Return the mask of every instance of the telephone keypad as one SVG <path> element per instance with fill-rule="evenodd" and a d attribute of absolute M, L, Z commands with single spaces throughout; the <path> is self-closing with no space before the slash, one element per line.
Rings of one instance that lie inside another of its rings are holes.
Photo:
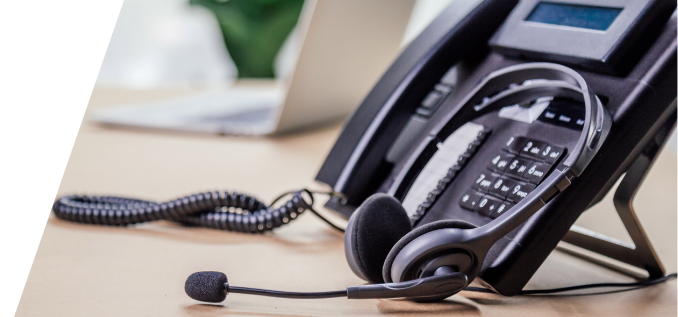
<path fill-rule="evenodd" d="M 492 185 L 495 181 L 497 177 L 491 174 L 492 173 L 482 172 L 476 179 L 475 184 L 472 186 L 479 191 L 484 192 L 488 192 Z"/>
<path fill-rule="evenodd" d="M 511 189 L 506 197 L 507 199 L 516 203 L 520 202 L 523 199 L 533 190 L 537 187 L 533 184 L 517 183 Z"/>
<path fill-rule="evenodd" d="M 539 157 L 539 159 L 545 161 L 546 163 L 553 164 L 558 161 L 558 160 L 562 155 L 564 151 L 564 148 L 562 147 L 555 146 L 551 145 L 547 145 L 542 151 Z"/>
<path fill-rule="evenodd" d="M 550 164 L 538 162 L 533 162 L 527 170 L 522 176 L 523 179 L 531 183 L 538 184 L 542 181 L 548 172 L 553 166 Z"/>
<path fill-rule="evenodd" d="M 542 152 L 548 145 L 547 143 L 539 141 L 529 140 L 525 144 L 521 150 L 519 154 L 522 156 L 530 158 L 539 158 L 539 157 Z"/>
<path fill-rule="evenodd" d="M 498 152 L 492 159 L 488 165 L 488 169 L 495 172 L 499 173 L 503 173 L 506 168 L 509 164 L 515 157 L 514 155 L 511 155 L 504 152 Z"/>
<path fill-rule="evenodd" d="M 533 161 L 521 157 L 517 157 L 512 160 L 504 171 L 506 175 L 512 176 L 518 179 L 521 179 L 523 175 L 528 169 L 532 165 Z"/>
<path fill-rule="evenodd" d="M 508 210 L 514 206 L 515 205 L 509 202 L 504 201 L 500 203 L 490 216 L 493 219 L 495 219 L 500 216 L 504 212 Z"/>
<path fill-rule="evenodd" d="M 500 200 L 488 195 L 483 197 L 478 203 L 474 210 L 480 214 L 488 217 L 492 215 L 495 210 L 504 202 Z"/>
<path fill-rule="evenodd" d="M 507 196 L 513 187 L 517 185 L 517 182 L 505 177 L 499 177 L 492 185 L 488 193 L 490 193 L 503 199 Z"/>
<path fill-rule="evenodd" d="M 506 143 L 505 144 L 504 150 L 508 152 L 509 153 L 517 154 L 520 152 L 527 142 L 527 139 L 523 137 L 518 136 L 516 137 L 510 137 Z"/>
<path fill-rule="evenodd" d="M 460 205 L 464 208 L 469 210 L 473 210 L 476 206 L 479 201 L 483 198 L 483 195 L 473 190 L 468 190 L 462 197 L 460 201 Z"/>
<path fill-rule="evenodd" d="M 475 179 L 470 189 L 461 197 L 460 207 L 494 219 L 498 217 L 523 199 L 540 184 L 563 155 L 566 149 L 556 145 L 522 136 L 514 136 L 509 138 L 502 149 L 492 156 L 487 166 L 487 171 L 482 171 Z"/>

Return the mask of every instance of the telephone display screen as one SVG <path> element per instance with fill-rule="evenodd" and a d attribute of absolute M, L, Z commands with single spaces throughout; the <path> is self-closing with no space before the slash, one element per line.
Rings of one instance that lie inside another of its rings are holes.
<path fill-rule="evenodd" d="M 623 9 L 615 8 L 557 3 L 547 2 L 540 2 L 530 14 L 525 21 L 581 28 L 604 31 L 606 31 Z"/>

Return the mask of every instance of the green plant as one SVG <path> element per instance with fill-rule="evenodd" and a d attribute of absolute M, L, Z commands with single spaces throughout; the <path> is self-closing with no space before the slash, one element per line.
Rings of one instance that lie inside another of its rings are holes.
<path fill-rule="evenodd" d="M 283 43 L 298 21 L 304 0 L 190 0 L 190 4 L 204 6 L 214 13 L 221 27 L 222 34 L 228 51 L 238 70 L 238 78 L 270 78 L 275 76 L 273 66 L 275 57 Z"/>

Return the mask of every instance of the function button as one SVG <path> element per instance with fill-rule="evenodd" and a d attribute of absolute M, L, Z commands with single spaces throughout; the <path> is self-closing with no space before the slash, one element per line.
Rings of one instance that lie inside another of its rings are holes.
<path fill-rule="evenodd" d="M 423 116 L 430 116 L 434 112 L 435 112 L 440 105 L 443 99 L 452 91 L 451 87 L 443 85 L 436 85 L 434 90 L 430 92 L 424 99 L 421 104 L 416 110 L 417 113 Z"/>
<path fill-rule="evenodd" d="M 547 143 L 539 141 L 529 140 L 528 140 L 521 149 L 519 154 L 522 156 L 533 158 L 539 158 L 539 157 L 542 152 L 548 145 Z"/>
<path fill-rule="evenodd" d="M 477 138 L 475 141 L 471 142 L 467 148 L 466 154 L 467 153 L 475 153 L 478 148 L 481 144 L 481 143 Z"/>
<path fill-rule="evenodd" d="M 505 144 L 504 149 L 509 152 L 515 154 L 519 153 L 524 146 L 528 141 L 526 138 L 518 136 L 513 136 L 515 137 L 510 137 Z"/>
<path fill-rule="evenodd" d="M 505 177 L 498 177 L 489 189 L 489 193 L 504 198 L 508 195 L 513 187 L 518 183 Z"/>
<path fill-rule="evenodd" d="M 505 170 L 505 174 L 521 179 L 523 175 L 528 169 L 533 162 L 529 160 L 519 157 L 512 159 L 509 164 Z"/>
<path fill-rule="evenodd" d="M 482 131 L 479 132 L 477 136 L 477 140 L 483 141 L 481 140 L 483 140 L 491 133 L 491 129 L 486 127 L 484 127 Z"/>
<path fill-rule="evenodd" d="M 463 166 L 466 164 L 471 157 L 472 155 L 472 153 L 470 153 L 466 152 L 458 157 L 457 162 L 458 165 Z"/>
<path fill-rule="evenodd" d="M 447 85 L 441 84 L 436 84 L 434 88 L 435 90 L 440 92 L 444 94 L 449 94 L 453 89 L 454 88 Z"/>
<path fill-rule="evenodd" d="M 503 202 L 502 201 L 489 196 L 484 196 L 478 203 L 476 209 L 475 207 L 475 211 L 484 216 L 488 217 L 492 215 Z"/>
<path fill-rule="evenodd" d="M 520 202 L 523 199 L 533 190 L 535 189 L 535 185 L 531 184 L 515 184 L 510 190 L 510 191 L 506 197 L 508 199 L 516 203 Z"/>
<path fill-rule="evenodd" d="M 527 170 L 523 175 L 523 179 L 530 182 L 535 184 L 539 184 L 549 172 L 552 166 L 551 164 L 542 163 L 538 162 L 534 162 Z"/>
<path fill-rule="evenodd" d="M 433 90 L 435 91 L 432 91 L 426 96 L 421 105 L 421 107 L 428 110 L 432 110 L 443 97 L 444 95 L 440 92 Z"/>
<path fill-rule="evenodd" d="M 462 167 L 457 164 L 456 164 L 449 169 L 448 170 L 446 176 L 441 180 L 444 180 L 448 183 L 457 176 L 457 175 L 461 169 L 461 168 Z"/>
<path fill-rule="evenodd" d="M 476 179 L 474 184 L 473 187 L 474 188 L 482 192 L 488 192 L 492 185 L 495 181 L 497 177 L 492 175 L 489 173 L 481 173 Z"/>
<path fill-rule="evenodd" d="M 487 167 L 488 169 L 499 173 L 503 173 L 506 168 L 511 161 L 515 158 L 515 156 L 503 152 L 499 152 L 491 159 L 490 163 Z"/>
<path fill-rule="evenodd" d="M 469 210 L 473 210 L 474 208 L 477 204 L 483 197 L 483 195 L 473 190 L 469 190 L 463 195 L 462 196 L 460 202 L 460 206 L 465 209 Z"/>
<path fill-rule="evenodd" d="M 551 145 L 547 145 L 541 152 L 539 156 L 539 159 L 551 164 L 555 164 L 562 155 L 565 150 L 563 147 L 560 147 Z"/>
<path fill-rule="evenodd" d="M 560 126 L 579 131 L 581 131 L 585 122 L 585 107 L 583 103 L 579 101 L 575 101 L 571 99 L 558 98 L 554 98 L 546 109 L 542 113 L 538 120 L 553 125 Z"/>
<path fill-rule="evenodd" d="M 495 219 L 502 215 L 505 212 L 511 209 L 514 205 L 512 203 L 504 201 L 499 204 L 490 216 L 493 219 Z"/>

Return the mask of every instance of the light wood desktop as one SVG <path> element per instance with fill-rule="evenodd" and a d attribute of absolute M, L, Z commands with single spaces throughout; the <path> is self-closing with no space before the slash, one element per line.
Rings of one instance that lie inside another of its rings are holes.
<path fill-rule="evenodd" d="M 314 291 L 335 290 L 364 283 L 351 272 L 344 258 L 342 234 L 334 231 L 311 214 L 306 214 L 293 223 L 270 234 L 254 235 L 184 227 L 165 222 L 150 223 L 128 228 L 106 227 L 68 223 L 50 216 L 15 316 L 298 316 L 340 315 L 501 316 L 676 316 L 676 281 L 639 290 L 590 296 L 527 296 L 503 297 L 498 295 L 463 292 L 439 303 L 423 304 L 402 300 L 348 300 L 344 299 L 290 300 L 232 294 L 220 305 L 205 305 L 190 299 L 182 290 L 186 277 L 195 271 L 212 270 L 225 272 L 232 285 L 293 291 Z M 59 190 L 59 195 L 75 193 L 120 195 L 156 200 L 165 200 L 204 190 L 222 189 L 239 190 L 253 194 L 268 202 L 281 192 L 304 187 L 323 188 L 312 180 L 341 129 L 341 124 L 297 134 L 260 138 L 225 137 L 103 128 L 84 120 Z M 637 212 L 667 271 L 676 272 L 676 157 L 665 149 L 636 198 Z M 548 288 L 599 282 L 630 282 L 629 277 L 556 250 L 550 255 L 526 288 Z M 579 225 L 628 241 L 609 197 L 581 217 Z M 137 91 L 95 88 L 89 108 L 111 106 L 124 102 L 151 100 L 189 91 Z"/>

